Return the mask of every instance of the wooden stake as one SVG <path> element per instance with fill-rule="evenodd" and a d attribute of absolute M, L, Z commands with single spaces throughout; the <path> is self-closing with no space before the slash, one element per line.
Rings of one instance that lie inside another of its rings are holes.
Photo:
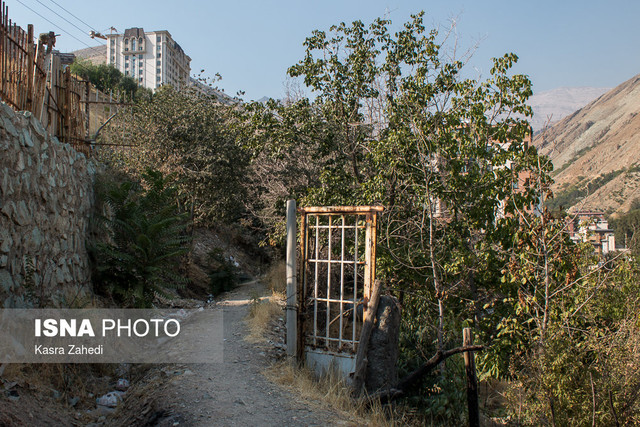
<path fill-rule="evenodd" d="M 27 41 L 27 77 L 26 104 L 26 110 L 33 112 L 34 86 L 35 64 L 35 47 L 33 41 L 34 33 L 34 29 L 32 24 L 28 24 Z"/>
<path fill-rule="evenodd" d="M 468 409 L 469 427 L 479 427 L 478 391 L 475 364 L 475 357 L 473 351 L 464 352 L 464 359 L 467 381 L 467 395 Z M 473 343 L 472 333 L 470 328 L 463 328 L 463 347 L 471 346 Z"/>

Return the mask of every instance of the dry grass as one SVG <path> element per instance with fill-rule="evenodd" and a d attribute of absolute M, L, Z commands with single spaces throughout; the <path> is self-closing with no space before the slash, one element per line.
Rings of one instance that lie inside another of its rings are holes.
<path fill-rule="evenodd" d="M 395 414 L 391 414 L 389 408 L 374 404 L 368 408 L 362 401 L 352 398 L 351 389 L 340 375 L 334 373 L 330 373 L 318 379 L 309 369 L 299 367 L 287 361 L 274 364 L 263 373 L 269 380 L 284 387 L 294 394 L 312 405 L 317 405 L 325 409 L 337 411 L 342 419 L 348 420 L 352 425 L 382 426 L 405 425 L 401 420 L 397 420 Z"/>
<path fill-rule="evenodd" d="M 261 298 L 257 295 L 253 296 L 246 321 L 250 333 L 244 338 L 251 343 L 261 343 L 267 340 L 267 335 L 271 330 L 272 325 L 279 317 L 283 316 L 284 296 L 275 292 L 270 296 Z"/>
<path fill-rule="evenodd" d="M 265 282 L 271 291 L 277 293 L 286 293 L 286 266 L 285 262 L 281 260 L 273 263 L 268 270 L 265 276 Z"/>

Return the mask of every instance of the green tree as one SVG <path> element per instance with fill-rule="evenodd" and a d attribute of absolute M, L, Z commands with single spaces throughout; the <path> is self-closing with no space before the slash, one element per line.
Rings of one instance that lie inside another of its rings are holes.
<path fill-rule="evenodd" d="M 209 225 L 217 221 L 234 221 L 242 216 L 246 191 L 244 186 L 246 169 L 249 161 L 248 154 L 242 143 L 242 116 L 235 106 L 221 104 L 215 95 L 205 95 L 191 88 L 178 90 L 170 86 L 164 86 L 157 90 L 153 98 L 140 100 L 128 111 L 116 116 L 104 133 L 105 142 L 116 145 L 121 144 L 134 146 L 130 152 L 115 151 L 106 146 L 102 151 L 103 159 L 133 174 L 139 174 L 150 167 L 166 174 L 175 174 L 178 182 L 177 198 L 184 209 L 190 211 L 195 222 L 201 225 Z"/>
<path fill-rule="evenodd" d="M 531 83 L 526 76 L 509 74 L 518 57 L 512 54 L 496 59 L 487 80 L 479 81 L 463 77 L 464 62 L 449 59 L 447 49 L 436 30 L 426 31 L 421 13 L 415 16 L 393 35 L 389 30 L 390 21 L 379 19 L 367 27 L 361 21 L 333 26 L 329 32 L 316 31 L 305 41 L 306 57 L 288 70 L 291 77 L 303 77 L 306 85 L 313 90 L 315 101 L 304 104 L 305 111 L 313 117 L 315 136 L 297 139 L 314 142 L 308 148 L 322 164 L 312 169 L 317 181 L 301 202 L 305 204 L 384 204 L 385 210 L 381 227 L 384 231 L 379 248 L 379 272 L 390 286 L 402 295 L 406 313 L 412 313 L 404 323 L 403 341 L 410 359 L 402 362 L 407 370 L 424 368 L 427 354 L 443 355 L 446 349 L 458 344 L 461 324 L 470 322 L 480 329 L 485 327 L 481 323 L 495 320 L 484 315 L 482 306 L 492 298 L 499 286 L 500 271 L 515 249 L 507 237 L 517 224 L 512 218 L 516 212 L 534 208 L 538 198 L 529 181 L 519 179 L 537 164 L 537 152 L 525 142 L 530 129 L 526 119 L 532 112 L 525 102 L 531 94 Z M 298 134 L 303 120 L 285 121 L 280 114 L 272 114 L 280 133 Z M 282 143 L 270 138 L 268 131 L 262 146 L 277 146 Z"/>
<path fill-rule="evenodd" d="M 111 64 L 100 64 L 96 65 L 85 59 L 77 58 L 70 67 L 72 72 L 82 78 L 89 81 L 99 90 L 106 93 L 113 91 L 126 94 L 133 99 L 148 98 L 153 94 L 151 90 L 138 85 L 135 79 L 129 76 L 125 76 Z"/>

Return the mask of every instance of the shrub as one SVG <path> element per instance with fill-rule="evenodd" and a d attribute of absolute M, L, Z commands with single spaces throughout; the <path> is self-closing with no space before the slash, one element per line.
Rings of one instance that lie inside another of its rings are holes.
<path fill-rule="evenodd" d="M 185 233 L 187 223 L 186 214 L 179 213 L 175 200 L 176 187 L 171 184 L 171 178 L 163 176 L 160 172 L 148 170 L 142 175 L 143 181 L 142 185 L 129 179 L 119 183 L 104 183 L 102 188 L 98 190 L 98 200 L 102 205 L 103 214 L 98 219 L 104 234 L 90 244 L 94 270 L 94 286 L 97 293 L 109 296 L 122 306 L 150 307 L 156 295 L 168 296 L 165 290 L 184 286 L 186 280 L 177 273 L 181 256 L 187 252 L 188 238 Z"/>

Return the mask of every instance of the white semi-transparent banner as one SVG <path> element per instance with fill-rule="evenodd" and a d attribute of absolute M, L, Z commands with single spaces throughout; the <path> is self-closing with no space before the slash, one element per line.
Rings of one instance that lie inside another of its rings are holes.
<path fill-rule="evenodd" d="M 0 309 L 0 363 L 218 363 L 223 361 L 223 312 L 219 309 L 51 309 Z"/>

